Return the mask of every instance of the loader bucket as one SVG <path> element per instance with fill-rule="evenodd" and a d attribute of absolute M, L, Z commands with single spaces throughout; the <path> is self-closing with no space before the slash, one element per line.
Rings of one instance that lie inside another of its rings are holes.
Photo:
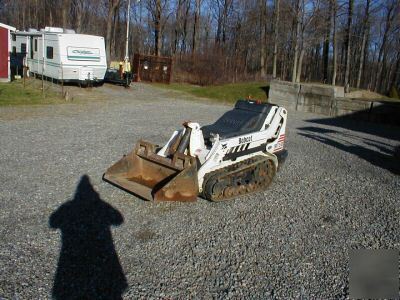
<path fill-rule="evenodd" d="M 156 145 L 143 141 L 139 141 L 136 145 L 133 151 L 126 155 L 107 170 L 103 176 L 104 180 L 112 184 L 147 200 L 162 201 L 196 201 L 199 190 L 198 185 L 196 159 L 190 156 L 184 154 L 176 153 L 170 158 L 163 157 L 156 154 Z"/>

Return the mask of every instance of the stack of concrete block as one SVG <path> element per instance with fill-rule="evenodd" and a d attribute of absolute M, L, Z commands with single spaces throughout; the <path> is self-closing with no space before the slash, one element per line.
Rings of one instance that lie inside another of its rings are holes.
<path fill-rule="evenodd" d="M 340 86 L 333 86 L 320 84 L 304 83 L 293 83 L 285 81 L 273 80 L 270 84 L 268 102 L 283 106 L 290 110 L 296 110 L 306 112 L 310 112 L 334 117 L 348 115 L 358 119 L 375 121 L 377 122 L 395 124 L 400 123 L 400 104 L 396 103 L 386 102 L 381 99 L 359 98 L 355 99 L 347 97 L 344 92 L 344 88 Z"/>

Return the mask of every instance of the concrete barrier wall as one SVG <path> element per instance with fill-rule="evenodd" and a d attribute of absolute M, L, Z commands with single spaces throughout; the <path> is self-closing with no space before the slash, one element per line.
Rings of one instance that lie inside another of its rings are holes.
<path fill-rule="evenodd" d="M 285 107 L 295 109 L 297 101 L 300 85 L 298 84 L 293 84 L 289 82 L 283 81 L 277 81 L 275 80 L 271 82 L 269 92 L 268 99 L 272 102 Z"/>
<path fill-rule="evenodd" d="M 347 115 L 358 119 L 369 120 L 383 123 L 400 124 L 400 105 L 396 103 L 387 102 L 377 99 L 354 99 L 346 98 L 343 87 L 318 84 L 300 83 L 301 84 L 274 80 L 270 85 L 268 101 L 290 109 L 306 112 L 310 112 L 334 117 Z"/>
<path fill-rule="evenodd" d="M 335 107 L 334 99 L 337 97 L 344 97 L 344 91 L 343 87 L 337 87 L 325 85 L 311 84 L 300 84 L 283 81 L 272 81 L 270 85 L 269 101 L 273 103 L 302 111 L 311 112 L 330 115 L 333 107 Z"/>

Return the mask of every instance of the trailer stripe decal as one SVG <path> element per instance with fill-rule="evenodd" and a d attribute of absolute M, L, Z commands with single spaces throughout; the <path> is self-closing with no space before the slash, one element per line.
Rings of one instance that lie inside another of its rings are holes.
<path fill-rule="evenodd" d="M 70 58 L 82 60 L 88 59 L 92 59 L 90 60 L 95 59 L 100 59 L 100 57 L 84 56 L 68 56 L 69 60 Z"/>
<path fill-rule="evenodd" d="M 62 65 L 61 64 L 48 61 L 47 59 L 45 62 L 45 64 L 54 66 L 58 67 Z M 28 58 L 28 62 L 39 63 L 40 65 L 42 64 L 42 60 L 32 59 Z M 84 65 L 71 64 L 65 63 L 67 64 L 63 64 L 63 67 L 67 67 L 76 66 L 81 67 Z M 86 65 L 86 64 L 83 66 L 94 67 L 102 67 L 106 68 L 108 66 L 104 65 Z"/>

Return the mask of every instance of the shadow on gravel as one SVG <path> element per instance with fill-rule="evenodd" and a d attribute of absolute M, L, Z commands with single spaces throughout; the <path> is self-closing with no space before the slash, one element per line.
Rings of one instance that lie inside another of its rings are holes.
<path fill-rule="evenodd" d="M 265 86 L 261 86 L 260 89 L 264 91 L 266 95 L 266 96 L 268 100 L 269 95 L 270 87 L 269 85 Z"/>
<path fill-rule="evenodd" d="M 326 125 L 346 129 L 353 131 L 361 132 L 389 139 L 396 141 L 400 141 L 400 127 L 396 126 L 391 126 L 370 122 L 363 120 L 357 120 L 357 114 L 346 116 L 342 116 L 331 118 L 327 118 L 313 119 L 306 121 L 315 124 Z M 318 128 L 322 130 L 327 130 L 322 128 Z"/>
<path fill-rule="evenodd" d="M 363 138 L 343 132 L 317 127 L 308 126 L 310 127 L 306 127 L 298 128 L 301 132 L 298 134 L 304 137 L 312 139 L 355 155 L 367 161 L 372 164 L 384 169 L 386 169 L 395 174 L 400 175 L 400 158 L 397 153 L 399 149 L 392 149 L 392 146 L 387 144 L 378 142 L 367 138 Z M 350 142 L 357 140 L 357 139 L 364 144 L 370 146 L 366 147 Z M 335 134 L 333 139 L 330 134 Z M 377 150 L 369 149 L 369 147 L 374 148 Z"/>
<path fill-rule="evenodd" d="M 102 200 L 97 192 L 93 189 L 88 176 L 83 175 L 75 192 L 74 199 L 63 204 L 50 216 L 49 223 L 51 228 L 61 229 L 62 245 L 53 286 L 53 298 L 58 299 L 122 299 L 122 294 L 127 287 L 127 282 L 116 251 L 114 245 L 110 226 L 123 224 L 123 217 L 120 212 Z"/>

